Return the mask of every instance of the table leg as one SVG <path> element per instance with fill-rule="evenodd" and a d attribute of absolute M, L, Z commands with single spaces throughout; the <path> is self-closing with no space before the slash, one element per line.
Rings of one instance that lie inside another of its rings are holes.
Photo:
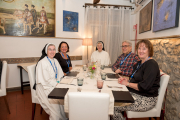
<path fill-rule="evenodd" d="M 20 67 L 20 75 L 21 87 L 21 91 L 23 95 L 23 82 L 22 71 L 22 67 Z"/>

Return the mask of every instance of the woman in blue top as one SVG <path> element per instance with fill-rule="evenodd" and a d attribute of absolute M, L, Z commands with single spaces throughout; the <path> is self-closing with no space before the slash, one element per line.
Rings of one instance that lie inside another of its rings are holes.
<path fill-rule="evenodd" d="M 67 75 L 72 69 L 71 59 L 70 59 L 69 55 L 65 54 L 68 52 L 69 52 L 69 46 L 66 42 L 62 41 L 59 45 L 58 50 L 58 54 L 57 52 L 54 58 L 56 58 L 58 61 L 63 71 L 64 75 Z"/>

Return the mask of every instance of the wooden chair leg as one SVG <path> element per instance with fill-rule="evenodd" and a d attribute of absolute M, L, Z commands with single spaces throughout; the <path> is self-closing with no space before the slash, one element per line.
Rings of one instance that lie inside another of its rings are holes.
<path fill-rule="evenodd" d="M 112 115 L 110 115 L 110 120 L 112 120 Z"/>
<path fill-rule="evenodd" d="M 6 96 L 4 96 L 4 100 L 9 113 L 10 114 L 11 114 L 10 111 L 9 106 L 7 101 Z"/>
<path fill-rule="evenodd" d="M 42 114 L 43 110 L 43 108 L 41 106 L 40 114 Z"/>
<path fill-rule="evenodd" d="M 35 113 L 36 107 L 36 103 L 32 103 L 32 120 L 34 120 Z"/>
<path fill-rule="evenodd" d="M 161 111 L 160 120 L 164 120 L 165 110 L 166 109 L 162 110 Z"/>
<path fill-rule="evenodd" d="M 127 120 L 129 119 L 127 116 L 126 112 L 125 110 L 123 115 L 126 119 Z"/>

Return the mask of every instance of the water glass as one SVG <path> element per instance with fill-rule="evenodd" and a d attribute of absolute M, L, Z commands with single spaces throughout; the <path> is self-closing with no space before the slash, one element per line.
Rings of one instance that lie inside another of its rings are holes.
<path fill-rule="evenodd" d="M 83 65 L 83 70 L 86 71 L 86 65 Z"/>
<path fill-rule="evenodd" d="M 105 72 L 101 72 L 101 76 L 104 75 L 102 76 L 106 76 L 106 73 Z"/>
<path fill-rule="evenodd" d="M 84 78 L 80 77 L 78 79 L 77 77 L 77 82 L 78 86 L 82 86 L 83 84 L 83 82 Z"/>
<path fill-rule="evenodd" d="M 98 89 L 102 89 L 103 87 L 103 85 L 104 81 L 102 80 L 97 80 L 97 87 Z"/>
<path fill-rule="evenodd" d="M 97 61 L 97 66 L 100 67 L 101 65 L 101 60 L 99 58 Z"/>
<path fill-rule="evenodd" d="M 101 75 L 101 79 L 104 80 L 106 80 L 106 75 Z"/>
<path fill-rule="evenodd" d="M 101 65 L 101 69 L 104 70 L 105 65 Z"/>

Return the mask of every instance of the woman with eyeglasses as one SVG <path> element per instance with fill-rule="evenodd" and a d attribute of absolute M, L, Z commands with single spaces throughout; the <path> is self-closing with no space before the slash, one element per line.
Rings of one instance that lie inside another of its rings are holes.
<path fill-rule="evenodd" d="M 57 99 L 48 99 L 48 96 L 53 89 L 57 86 L 60 81 L 60 80 L 64 75 L 62 70 L 58 62 L 54 57 L 56 53 L 56 49 L 54 44 L 50 43 L 48 43 L 44 48 L 42 52 L 41 60 L 37 63 L 36 72 L 36 90 L 38 101 L 39 101 L 41 106 L 49 116 L 49 120 L 67 120 L 67 118 L 66 118 L 63 105 L 60 105 L 60 101 Z M 44 52 L 45 50 L 45 54 Z"/>
<path fill-rule="evenodd" d="M 105 51 L 104 47 L 104 43 L 102 41 L 98 41 L 96 45 L 96 51 L 93 52 L 91 56 L 91 60 L 95 62 L 100 61 L 101 63 L 101 65 L 109 66 L 107 65 L 111 64 L 110 58 L 108 52 Z"/>
<path fill-rule="evenodd" d="M 69 44 L 68 46 L 67 42 L 62 41 L 59 45 L 58 50 L 58 54 L 57 52 L 54 58 L 56 58 L 61 66 L 62 69 L 65 76 L 72 70 L 72 66 L 70 56 L 66 53 L 69 52 Z"/>

